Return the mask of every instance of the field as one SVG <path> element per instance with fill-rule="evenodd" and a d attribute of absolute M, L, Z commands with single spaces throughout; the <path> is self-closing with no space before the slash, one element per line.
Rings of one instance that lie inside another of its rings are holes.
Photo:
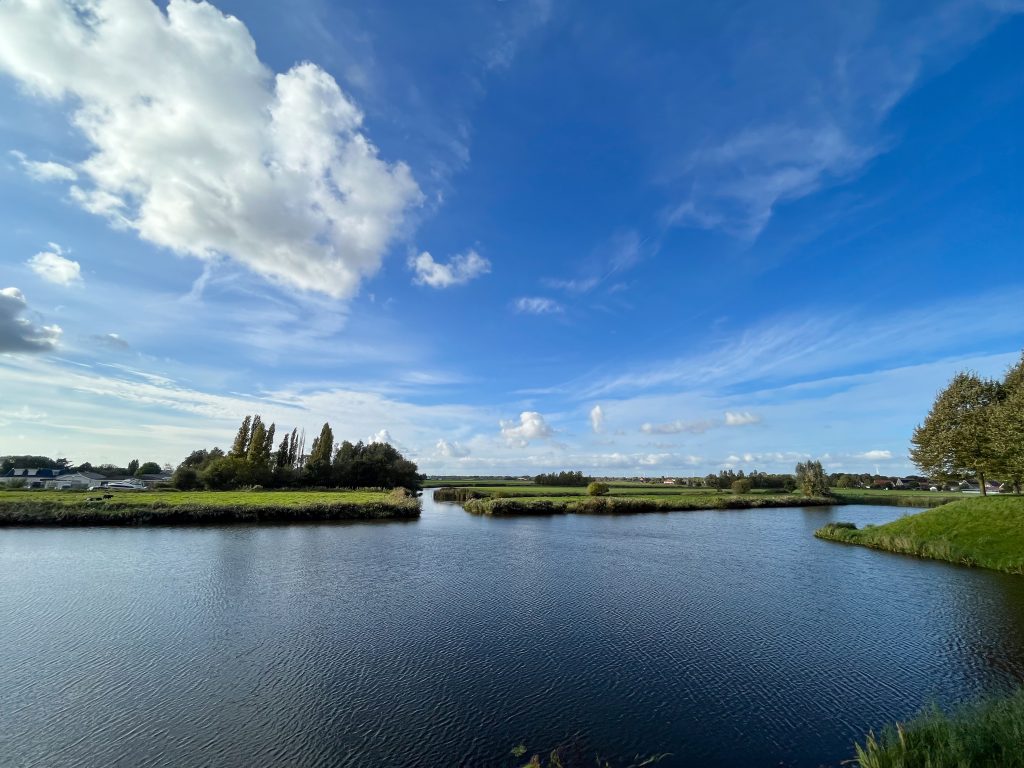
<path fill-rule="evenodd" d="M 187 491 L 122 491 L 105 494 L 100 491 L 44 491 L 0 490 L 0 526 L 23 525 L 123 525 L 343 520 L 401 518 L 417 517 L 420 512 L 418 500 L 382 491 Z"/>
<path fill-rule="evenodd" d="M 1024 575 L 1024 496 L 974 496 L 903 518 L 881 526 L 867 526 L 860 530 L 847 523 L 830 524 L 816 532 L 817 537 L 844 543 L 861 545 L 883 550 Z"/>
<path fill-rule="evenodd" d="M 831 490 L 840 502 L 846 504 L 878 504 L 885 505 L 929 508 L 939 506 L 943 504 L 965 498 L 962 493 L 954 492 L 935 492 L 915 490 L 884 490 L 862 489 L 845 489 L 835 488 Z"/>

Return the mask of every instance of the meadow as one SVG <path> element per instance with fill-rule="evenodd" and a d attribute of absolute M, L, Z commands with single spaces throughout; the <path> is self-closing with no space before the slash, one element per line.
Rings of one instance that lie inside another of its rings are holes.
<path fill-rule="evenodd" d="M 101 491 L 50 491 L 2 490 L 0 494 L 0 526 L 25 525 L 143 525 L 386 519 L 419 517 L 419 499 L 397 492 L 369 490 L 343 491 L 123 491 L 105 493 Z"/>
<path fill-rule="evenodd" d="M 859 529 L 849 523 L 832 523 L 818 530 L 815 535 L 820 538 L 850 544 L 856 544 L 887 551 L 1024 575 L 1024 496 L 976 496 L 961 499 L 917 514 L 905 516 L 888 524 Z"/>

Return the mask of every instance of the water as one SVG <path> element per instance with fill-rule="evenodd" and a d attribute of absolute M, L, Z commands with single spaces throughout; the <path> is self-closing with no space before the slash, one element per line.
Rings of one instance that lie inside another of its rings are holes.
<path fill-rule="evenodd" d="M 819 541 L 810 534 L 828 520 L 883 523 L 908 511 L 877 507 L 653 514 L 621 517 L 477 518 L 427 499 L 420 521 L 252 527 L 0 531 L 0 764 L 7 766 L 464 766 L 515 765 L 508 751 L 521 741 L 534 750 L 569 743 L 591 766 L 595 752 L 623 762 L 638 754 L 673 753 L 662 765 L 758 766 L 835 764 L 849 756 L 853 738 L 931 702 L 948 704 L 1024 682 L 1024 579 Z"/>

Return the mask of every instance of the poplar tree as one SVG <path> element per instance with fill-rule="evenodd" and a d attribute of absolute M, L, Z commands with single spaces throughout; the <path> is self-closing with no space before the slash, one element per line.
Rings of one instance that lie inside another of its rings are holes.
<path fill-rule="evenodd" d="M 278 447 L 275 459 L 275 463 L 278 468 L 291 467 L 290 458 L 291 453 L 290 444 L 290 434 L 286 433 Z"/>
<path fill-rule="evenodd" d="M 237 433 L 231 448 L 229 455 L 236 458 L 244 458 L 248 451 L 250 439 L 251 422 L 252 422 L 251 416 L 247 415 L 244 419 Z"/>
<path fill-rule="evenodd" d="M 333 452 L 334 438 L 329 423 L 325 422 L 318 437 L 314 439 L 309 456 L 306 462 L 306 467 L 311 478 L 316 482 L 323 482 L 329 477 Z"/>
<path fill-rule="evenodd" d="M 263 466 L 269 462 L 264 461 L 263 453 L 266 441 L 266 429 L 260 416 L 256 415 L 253 419 L 251 429 L 248 449 L 245 455 L 246 460 L 253 466 Z"/>

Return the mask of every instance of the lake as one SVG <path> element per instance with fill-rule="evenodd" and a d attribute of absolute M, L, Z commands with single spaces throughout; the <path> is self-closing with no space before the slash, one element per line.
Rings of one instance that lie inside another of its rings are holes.
<path fill-rule="evenodd" d="M 829 520 L 882 523 L 912 511 L 878 506 L 653 514 L 614 517 L 480 518 L 428 498 L 420 521 L 190 528 L 11 529 L 0 531 L 0 764 L 7 766 L 454 766 L 523 765 L 508 753 L 519 742 L 537 751 L 566 743 L 591 766 L 596 752 L 625 766 L 636 754 L 673 753 L 661 765 L 744 766 L 819 766 L 849 758 L 854 738 L 932 702 L 946 705 L 1024 682 L 1024 578 L 819 541 L 811 533 Z"/>

